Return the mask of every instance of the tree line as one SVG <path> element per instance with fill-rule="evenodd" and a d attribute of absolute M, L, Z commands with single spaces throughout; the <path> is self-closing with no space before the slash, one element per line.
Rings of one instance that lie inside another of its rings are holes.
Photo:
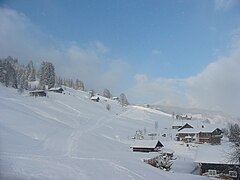
<path fill-rule="evenodd" d="M 79 90 L 85 91 L 85 87 L 83 82 L 78 79 L 74 80 L 70 78 L 63 78 L 59 76 L 56 76 L 55 69 L 54 65 L 51 62 L 45 61 L 42 62 L 38 70 L 35 67 L 32 61 L 25 65 L 24 64 L 20 64 L 16 58 L 15 59 L 10 56 L 6 58 L 0 58 L 0 83 L 4 84 L 7 87 L 12 87 L 18 89 L 20 93 L 26 90 L 44 90 L 49 89 L 54 87 L 58 87 L 62 85 Z M 119 102 L 124 106 L 129 104 L 125 94 L 121 93 L 119 98 Z M 102 95 L 107 98 L 113 98 L 110 92 L 106 87 L 103 91 Z M 38 83 L 30 83 L 35 81 L 38 81 Z"/>

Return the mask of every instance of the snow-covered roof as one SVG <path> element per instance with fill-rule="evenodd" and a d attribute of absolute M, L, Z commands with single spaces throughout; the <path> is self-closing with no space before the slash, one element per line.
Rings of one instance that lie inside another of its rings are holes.
<path fill-rule="evenodd" d="M 132 148 L 155 148 L 158 142 L 161 142 L 158 140 L 135 140 L 134 143 L 129 147 Z"/>
<path fill-rule="evenodd" d="M 91 100 L 96 100 L 100 97 L 96 96 L 93 96 L 92 98 L 91 96 Z"/>
<path fill-rule="evenodd" d="M 191 128 L 186 128 L 181 130 L 176 134 L 183 133 L 189 133 L 189 134 L 193 133 L 197 133 L 201 132 L 197 129 Z"/>
<path fill-rule="evenodd" d="M 63 89 L 61 87 L 57 87 L 55 88 L 51 88 L 48 90 L 52 91 L 50 90 L 54 91 L 52 90 L 58 90 Z"/>
<path fill-rule="evenodd" d="M 179 121 L 174 121 L 172 125 L 173 126 L 182 126 L 189 122 L 189 120 L 187 121 L 177 120 Z"/>
<path fill-rule="evenodd" d="M 185 126 L 183 125 L 188 124 L 193 127 L 199 127 L 206 124 L 206 123 L 201 122 L 203 121 L 195 120 L 177 120 L 173 122 L 172 126 Z"/>
<path fill-rule="evenodd" d="M 195 159 L 195 162 L 199 163 L 203 163 L 220 164 L 234 164 L 234 163 L 230 161 L 230 154 L 232 150 L 232 144 L 230 143 L 225 143 L 221 145 L 216 145 L 202 144 L 202 145 L 198 147 Z"/>
<path fill-rule="evenodd" d="M 211 124 L 201 123 L 202 124 L 197 124 L 197 127 L 196 125 L 192 127 L 195 127 L 193 128 L 185 128 L 179 131 L 178 133 L 196 133 L 205 132 L 209 133 L 208 132 L 210 133 L 217 129 L 218 127 L 215 125 Z"/>

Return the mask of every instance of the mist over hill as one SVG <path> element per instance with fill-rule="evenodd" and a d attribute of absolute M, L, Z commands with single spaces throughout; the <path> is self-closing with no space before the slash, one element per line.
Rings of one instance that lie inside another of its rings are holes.
<path fill-rule="evenodd" d="M 193 120 L 208 120 L 212 123 L 214 124 L 219 123 L 225 123 L 226 125 L 229 123 L 238 123 L 240 119 L 240 118 L 236 117 L 226 113 L 220 111 L 216 111 L 204 109 L 196 108 L 189 108 L 173 106 L 155 105 L 150 105 L 151 108 L 160 110 L 161 111 L 171 114 L 175 114 L 192 116 Z"/>

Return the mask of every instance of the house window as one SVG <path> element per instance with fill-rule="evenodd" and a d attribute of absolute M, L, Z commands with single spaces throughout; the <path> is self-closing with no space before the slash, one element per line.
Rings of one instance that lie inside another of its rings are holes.
<path fill-rule="evenodd" d="M 232 177 L 236 178 L 237 176 L 237 171 L 229 171 L 229 176 Z"/>
<path fill-rule="evenodd" d="M 215 170 L 208 170 L 209 177 L 210 176 L 216 176 L 217 175 L 217 171 Z"/>

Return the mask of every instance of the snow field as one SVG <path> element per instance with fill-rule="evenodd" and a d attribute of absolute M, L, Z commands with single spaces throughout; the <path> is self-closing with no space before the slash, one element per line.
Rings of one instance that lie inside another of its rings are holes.
<path fill-rule="evenodd" d="M 168 134 L 172 133 L 171 127 L 172 121 L 171 115 L 158 111 L 137 106 L 121 107 L 117 101 L 104 98 L 100 96 L 100 103 L 89 100 L 87 92 L 78 91 L 68 88 L 64 94 L 48 93 L 48 97 L 30 97 L 26 92 L 20 96 L 15 90 L 0 86 L 0 178 L 5 179 L 113 179 L 164 179 L 168 180 L 179 179 L 205 179 L 205 177 L 196 176 L 191 174 L 195 167 L 193 163 L 196 148 L 189 148 L 174 141 L 169 135 L 165 138 L 160 135 L 164 134 Z M 177 157 L 178 157 L 173 166 L 173 172 L 166 172 L 145 164 L 142 160 L 145 158 L 155 157 L 156 153 L 134 153 L 130 151 L 129 146 L 133 141 L 130 137 L 134 135 L 137 130 L 146 128 L 147 133 L 155 131 L 154 124 L 156 120 L 158 123 L 158 134 L 157 138 L 162 142 L 164 146 L 174 150 Z M 111 111 L 106 110 L 107 104 L 111 105 Z"/>

